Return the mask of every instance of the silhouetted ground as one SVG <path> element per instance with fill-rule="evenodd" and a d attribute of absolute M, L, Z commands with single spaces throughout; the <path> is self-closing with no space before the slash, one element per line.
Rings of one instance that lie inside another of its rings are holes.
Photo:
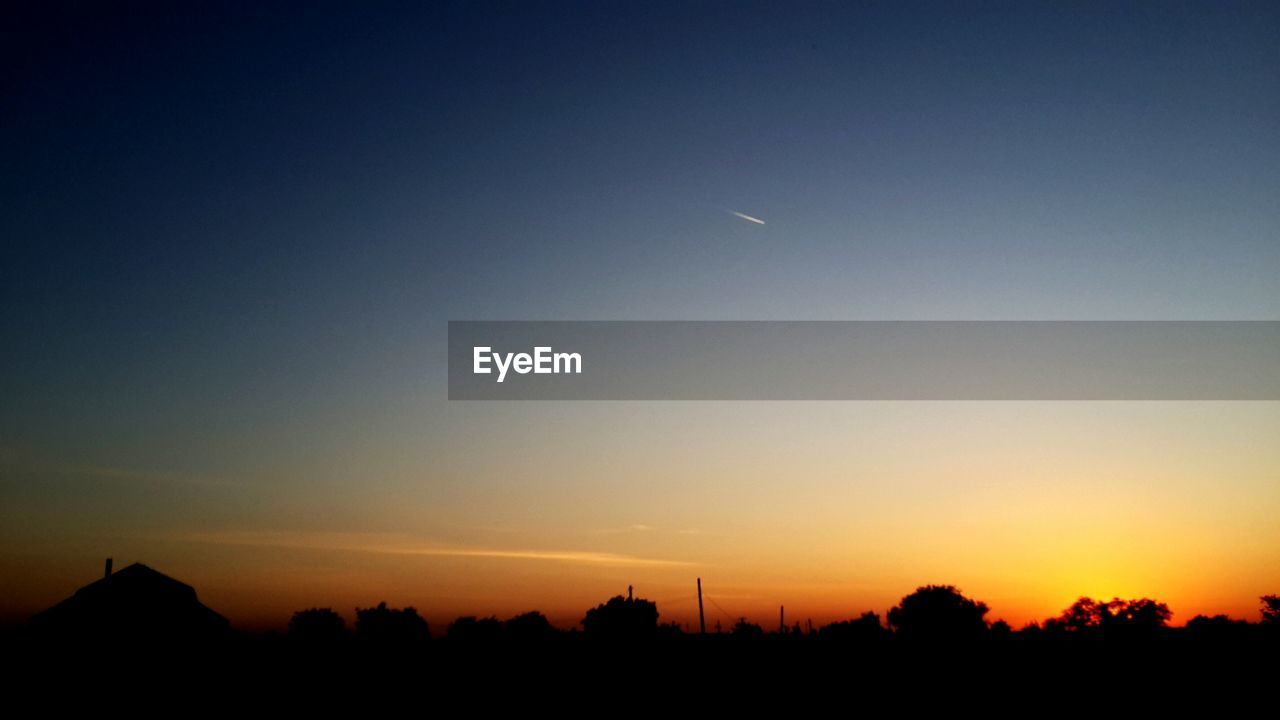
<path fill-rule="evenodd" d="M 535 611 L 506 619 L 461 617 L 433 636 L 427 621 L 412 608 L 359 607 L 352 629 L 330 608 L 299 610 L 283 633 L 250 634 L 230 630 L 221 616 L 199 604 L 192 588 L 138 564 L 87 586 L 72 597 L 4 635 L 0 659 L 11 687 L 50 698 L 96 689 L 141 688 L 216 704 L 243 698 L 271 698 L 299 707 L 419 694 L 429 706 L 441 693 L 486 708 L 502 702 L 548 707 L 593 698 L 630 708 L 654 698 L 696 695 L 702 701 L 750 708 L 757 702 L 780 703 L 789 697 L 875 698 L 910 704 L 965 697 L 975 700 L 1024 695 L 1060 703 L 1087 696 L 1124 695 L 1144 710 L 1183 696 L 1212 696 L 1220 712 L 1245 699 L 1272 692 L 1280 675 L 1280 629 L 1273 597 L 1264 598 L 1262 623 L 1200 616 L 1182 628 L 1168 627 L 1169 608 L 1150 600 L 1078 601 L 1056 618 L 1018 630 L 986 621 L 987 607 L 950 586 L 924 586 L 907 596 L 882 621 L 874 612 L 807 632 L 767 633 L 744 619 L 726 633 L 695 634 L 661 622 L 655 605 L 644 599 L 618 596 L 585 612 L 581 630 L 560 631 Z"/>

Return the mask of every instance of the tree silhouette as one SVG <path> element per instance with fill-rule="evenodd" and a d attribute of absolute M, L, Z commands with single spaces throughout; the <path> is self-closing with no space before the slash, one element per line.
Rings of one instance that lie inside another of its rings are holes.
<path fill-rule="evenodd" d="M 1166 604 L 1145 598 L 1130 600 L 1115 598 L 1105 602 L 1082 596 L 1058 617 L 1045 622 L 1048 630 L 1082 636 L 1097 636 L 1113 639 L 1149 639 L 1165 629 L 1172 613 Z"/>
<path fill-rule="evenodd" d="M 887 617 L 890 624 L 905 641 L 938 643 L 945 642 L 971 642 L 984 636 L 988 629 L 985 619 L 988 608 L 986 604 L 967 598 L 952 585 L 927 585 L 904 597 L 899 605 L 890 610 Z"/>
<path fill-rule="evenodd" d="M 287 634 L 289 639 L 309 645 L 333 645 L 341 642 L 346 636 L 345 622 L 341 616 L 330 608 L 312 608 L 295 612 L 288 624 Z"/>
<path fill-rule="evenodd" d="M 421 645 L 430 639 L 429 629 L 426 620 L 419 616 L 414 608 L 392 609 L 383 602 L 376 607 L 361 609 L 357 607 L 356 633 L 357 639 L 367 644 L 387 649 L 407 650 Z"/>
<path fill-rule="evenodd" d="M 1242 620 L 1235 620 L 1220 614 L 1213 616 L 1198 615 L 1187 622 L 1185 629 L 1188 637 L 1193 641 L 1205 644 L 1210 643 L 1214 644 L 1237 643 L 1246 640 L 1251 629 L 1249 623 Z"/>
<path fill-rule="evenodd" d="M 1060 618 L 1064 625 L 1072 629 L 1107 628 L 1105 627 L 1127 625 L 1161 627 L 1166 624 L 1171 614 L 1167 605 L 1148 599 L 1126 600 L 1115 598 L 1106 602 L 1099 601 L 1086 597 L 1082 597 L 1066 610 Z"/>
<path fill-rule="evenodd" d="M 1094 629 L 1101 628 L 1109 613 L 1104 604 L 1087 597 L 1080 597 L 1056 619 L 1051 619 L 1045 623 L 1055 629 L 1059 629 L 1074 633 L 1082 633 Z"/>
<path fill-rule="evenodd" d="M 541 612 L 533 611 L 512 617 L 502 624 L 507 638 L 513 642 L 524 644 L 532 644 L 546 642 L 558 636 L 559 632 Z"/>
<path fill-rule="evenodd" d="M 457 618 L 447 629 L 445 637 L 451 641 L 472 644 L 493 644 L 499 642 L 503 635 L 503 624 L 494 617 L 478 618 L 474 616 L 465 616 Z"/>
<path fill-rule="evenodd" d="M 655 637 L 659 615 L 655 603 L 639 598 L 625 598 L 619 595 L 592 609 L 588 610 L 582 622 L 585 634 L 590 638 L 608 640 L 635 640 Z"/>
<path fill-rule="evenodd" d="M 1166 627 L 1172 613 L 1166 604 L 1145 598 L 1134 600 L 1113 600 L 1110 604 L 1112 608 L 1112 621 L 1116 626 L 1128 629 L 1150 631 Z"/>
<path fill-rule="evenodd" d="M 1280 624 L 1280 595 L 1271 594 L 1260 597 L 1263 606 L 1261 612 L 1263 623 L 1272 624 Z"/>

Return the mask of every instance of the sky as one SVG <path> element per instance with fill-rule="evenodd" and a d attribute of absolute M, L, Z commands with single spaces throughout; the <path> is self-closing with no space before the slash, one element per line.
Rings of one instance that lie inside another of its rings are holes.
<path fill-rule="evenodd" d="M 0 260 L 0 620 L 20 620 L 99 576 L 103 558 L 143 562 L 195 586 L 205 602 L 243 628 L 281 627 L 298 608 L 415 605 L 438 630 L 455 617 L 541 610 L 563 628 L 631 583 L 670 621 L 694 622 L 693 579 L 703 577 L 711 620 L 773 622 L 780 603 L 792 618 L 823 622 L 886 609 L 922 583 L 953 583 L 1015 625 L 1057 614 L 1079 595 L 1160 598 L 1182 623 L 1198 612 L 1256 619 L 1258 595 L 1280 591 L 1280 412 L 1276 402 L 463 403 L 446 400 L 447 320 L 1167 320 L 1280 320 L 1280 8 L 1271 3 L 625 3 L 320 3 L 306 9 L 250 3 L 72 3 L 3 11 Z"/>

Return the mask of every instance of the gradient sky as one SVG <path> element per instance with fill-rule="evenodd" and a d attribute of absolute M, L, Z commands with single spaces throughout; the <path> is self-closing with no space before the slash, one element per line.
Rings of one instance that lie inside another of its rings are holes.
<path fill-rule="evenodd" d="M 321 4 L 305 12 L 253 3 L 71 4 L 24 15 L 4 9 L 0 222 L 0 618 L 21 619 L 96 577 L 104 557 L 144 562 L 195 585 L 205 601 L 243 627 L 279 626 L 303 606 L 414 605 L 439 629 L 455 616 L 541 609 L 563 627 L 631 583 L 670 620 L 693 621 L 693 577 L 704 577 L 712 621 L 747 616 L 769 625 L 784 602 L 790 617 L 818 622 L 886 608 L 921 583 L 952 582 L 1015 624 L 1055 614 L 1078 596 L 1152 596 L 1171 604 L 1178 624 L 1201 612 L 1256 618 L 1258 594 L 1280 591 L 1280 408 L 1278 403 L 457 403 L 445 400 L 447 319 L 1280 319 L 1280 7 L 1273 3 L 882 3 L 780 4 L 588 3 Z"/>

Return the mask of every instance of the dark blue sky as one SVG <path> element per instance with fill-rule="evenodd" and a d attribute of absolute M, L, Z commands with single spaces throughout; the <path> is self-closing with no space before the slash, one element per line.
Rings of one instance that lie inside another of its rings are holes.
<path fill-rule="evenodd" d="M 11 507 L 42 507 L 53 517 L 87 497 L 84 482 L 49 463 L 267 479 L 253 487 L 313 488 L 330 472 L 325 512 L 340 512 L 353 472 L 373 496 L 392 495 L 406 469 L 452 462 L 465 474 L 469 431 L 517 443 L 540 408 L 460 407 L 445 402 L 444 321 L 457 319 L 1280 319 L 1280 6 L 1275 3 L 650 3 L 208 3 L 40 3 L 38 11 L 3 10 L 3 211 L 0 216 L 0 444 L 11 470 L 4 491 Z M 565 421 L 588 435 L 639 410 L 618 408 Z M 232 493 L 218 500 L 228 517 L 265 499 Z M 425 470 L 415 485 L 437 491 L 447 482 Z M 766 219 L 763 227 L 738 219 L 730 210 Z"/>
<path fill-rule="evenodd" d="M 5 395 L 111 392 L 105 387 L 168 378 L 184 386 L 225 383 L 227 393 L 260 379 L 275 388 L 278 373 L 317 379 L 399 352 L 421 352 L 446 318 L 873 317 L 1275 318 L 1280 311 L 1278 219 L 1280 14 L 1273 4 L 1110 3 L 1085 9 L 1069 4 L 802 4 L 799 9 L 738 3 L 329 6 L 300 11 L 249 3 L 104 7 L 91 3 L 6 21 L 3 331 Z M 730 217 L 730 208 L 768 219 L 760 228 Z"/>

